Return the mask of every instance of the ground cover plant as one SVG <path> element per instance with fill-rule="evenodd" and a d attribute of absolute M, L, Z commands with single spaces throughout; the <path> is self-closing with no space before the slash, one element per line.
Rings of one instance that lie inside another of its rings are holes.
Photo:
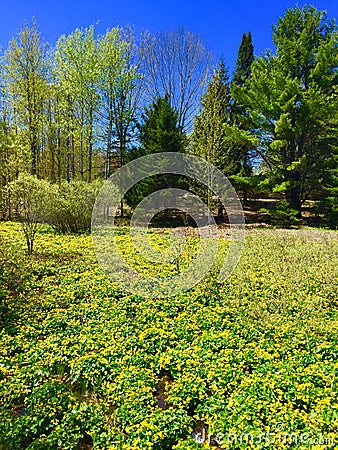
<path fill-rule="evenodd" d="M 1 260 L 0 403 L 0 448 L 5 449 L 121 449 L 276 448 L 335 448 L 338 441 L 337 356 L 338 348 L 337 283 L 338 241 L 336 232 L 311 229 L 292 230 L 252 228 L 248 230 L 243 255 L 234 273 L 222 284 L 216 283 L 214 270 L 198 285 L 180 296 L 163 299 L 149 299 L 128 294 L 110 282 L 96 261 L 90 235 L 59 235 L 46 225 L 38 231 L 34 253 L 29 259 L 25 254 L 25 242 L 19 224 L 7 222 L 0 225 L 2 255 L 7 254 L 6 261 Z M 165 244 L 165 230 L 156 230 L 151 237 L 157 246 Z M 123 247 L 130 245 L 126 227 L 120 227 L 118 238 Z M 188 255 L 182 255 L 181 267 L 188 263 Z M 226 235 L 220 247 L 225 251 L 228 244 Z M 177 268 L 174 263 L 168 270 L 174 273 Z"/>

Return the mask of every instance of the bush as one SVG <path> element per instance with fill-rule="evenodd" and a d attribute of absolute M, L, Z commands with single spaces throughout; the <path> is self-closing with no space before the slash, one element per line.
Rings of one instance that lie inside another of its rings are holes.
<path fill-rule="evenodd" d="M 285 201 L 281 201 L 276 204 L 275 208 L 271 212 L 271 221 L 272 225 L 278 226 L 284 228 L 289 228 L 296 227 L 301 225 L 302 220 L 299 216 L 299 212 L 297 210 L 290 208 L 289 203 Z"/>
<path fill-rule="evenodd" d="M 274 205 L 271 209 L 261 208 L 260 211 L 262 213 L 270 213 L 270 221 L 272 225 L 277 226 L 283 228 L 292 228 L 301 225 L 302 220 L 299 216 L 299 212 L 297 210 L 290 208 L 290 207 L 287 201 L 280 201 Z"/>
<path fill-rule="evenodd" d="M 89 231 L 91 227 L 91 217 L 94 204 L 97 196 L 102 185 L 101 181 L 97 180 L 91 183 L 83 181 L 77 181 L 63 182 L 57 187 L 55 196 L 49 200 L 48 222 L 55 230 L 62 233 L 73 232 L 77 233 Z"/>
<path fill-rule="evenodd" d="M 28 174 L 20 174 L 17 179 L 7 184 L 5 191 L 6 197 L 5 201 L 10 211 L 10 218 L 20 222 L 25 235 L 28 253 L 32 255 L 36 234 L 41 224 L 48 223 L 55 230 L 62 233 L 73 232 L 77 233 L 89 231 L 91 227 L 91 220 L 92 210 L 97 196 L 102 185 L 102 182 L 98 180 L 91 183 L 80 181 L 63 182 L 59 185 L 49 183 L 48 181 L 39 179 L 35 176 Z"/>

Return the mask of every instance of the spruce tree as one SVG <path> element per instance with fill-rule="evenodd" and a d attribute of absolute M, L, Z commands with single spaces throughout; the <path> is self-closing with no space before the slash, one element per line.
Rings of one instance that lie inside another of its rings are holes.
<path fill-rule="evenodd" d="M 166 96 L 155 99 L 149 108 L 146 108 L 145 112 L 143 115 L 143 124 L 140 129 L 141 154 L 150 154 L 160 152 L 180 152 L 184 151 L 185 140 L 180 131 L 178 124 L 178 114 L 171 106 L 167 94 Z"/>
<path fill-rule="evenodd" d="M 178 122 L 178 114 L 171 106 L 167 95 L 154 100 L 150 107 L 146 108 L 142 117 L 143 123 L 140 127 L 140 147 L 130 154 L 132 159 L 139 157 L 156 153 L 171 152 L 185 152 L 186 140 L 179 127 Z M 172 174 L 163 174 L 149 177 L 143 180 L 130 190 L 126 198 L 129 205 L 133 208 L 137 206 L 139 202 L 153 192 L 163 189 L 183 187 L 182 181 L 182 177 Z M 165 158 L 162 157 L 163 165 L 165 165 Z M 162 172 L 160 166 L 156 172 Z"/>
<path fill-rule="evenodd" d="M 321 222 L 326 226 L 332 229 L 338 229 L 338 145 L 332 145 L 332 153 L 330 153 L 325 166 L 325 177 L 323 177 L 322 186 L 323 187 L 322 198 L 319 204 L 318 211 L 322 216 Z M 336 143 L 337 141 L 337 127 L 336 129 Z"/>

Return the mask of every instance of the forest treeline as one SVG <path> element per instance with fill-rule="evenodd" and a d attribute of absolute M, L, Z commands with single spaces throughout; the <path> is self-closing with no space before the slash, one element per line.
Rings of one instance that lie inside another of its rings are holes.
<path fill-rule="evenodd" d="M 336 228 L 338 223 L 338 139 L 337 135 L 338 53 L 338 33 L 335 21 L 314 7 L 295 7 L 287 10 L 273 27 L 272 34 L 275 50 L 255 57 L 251 33 L 243 34 L 234 72 L 230 78 L 224 59 L 217 63 L 201 37 L 183 28 L 155 34 L 137 33 L 131 28 L 114 27 L 101 36 L 93 25 L 60 37 L 54 46 L 47 45 L 35 21 L 24 25 L 2 53 L 0 69 L 0 189 L 2 218 L 24 215 L 23 204 L 34 200 L 21 198 L 37 189 L 37 193 L 52 189 L 45 198 L 58 198 L 58 210 L 65 220 L 71 214 L 70 199 L 76 203 L 86 191 L 84 199 L 93 199 L 101 180 L 107 179 L 119 167 L 137 156 L 160 151 L 188 152 L 204 158 L 220 169 L 229 177 L 246 204 L 253 197 L 273 195 L 281 199 L 275 206 L 274 217 L 296 224 L 301 218 L 302 206 L 307 199 L 313 200 L 320 224 Z M 131 207 L 146 193 L 158 189 L 159 185 L 152 181 L 125 199 Z M 64 206 L 68 202 L 68 214 Z"/>

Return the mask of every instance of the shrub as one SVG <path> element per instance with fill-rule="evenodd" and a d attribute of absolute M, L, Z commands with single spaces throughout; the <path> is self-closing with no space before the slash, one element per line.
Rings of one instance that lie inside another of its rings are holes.
<path fill-rule="evenodd" d="M 91 226 L 91 220 L 92 210 L 97 196 L 102 185 L 101 181 L 98 180 L 91 183 L 83 181 L 77 181 L 63 182 L 57 187 L 55 196 L 49 200 L 48 222 L 55 230 L 62 233 L 73 232 L 77 233 L 89 231 Z"/>
<path fill-rule="evenodd" d="M 288 202 L 284 201 L 279 201 L 271 212 L 271 221 L 272 225 L 278 226 L 283 228 L 287 228 L 296 227 L 300 225 L 303 219 L 299 218 L 299 213 L 297 210 L 290 208 Z"/>
<path fill-rule="evenodd" d="M 263 208 L 259 210 L 262 213 L 270 213 L 270 221 L 272 225 L 277 226 L 283 228 L 292 228 L 301 225 L 302 220 L 299 216 L 299 211 L 292 209 L 286 201 L 280 201 L 272 206 L 271 209 Z"/>

